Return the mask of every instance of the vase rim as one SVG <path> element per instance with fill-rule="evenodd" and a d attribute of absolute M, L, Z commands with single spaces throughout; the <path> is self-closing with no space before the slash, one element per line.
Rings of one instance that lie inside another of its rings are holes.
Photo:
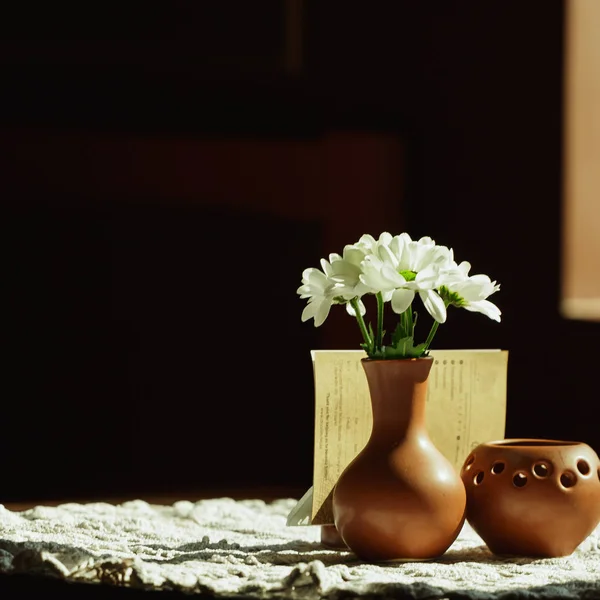
<path fill-rule="evenodd" d="M 509 448 L 548 447 L 575 446 L 584 444 L 584 442 L 571 440 L 548 439 L 542 438 L 508 438 L 501 440 L 496 440 L 483 443 L 482 445 L 488 447 Z"/>

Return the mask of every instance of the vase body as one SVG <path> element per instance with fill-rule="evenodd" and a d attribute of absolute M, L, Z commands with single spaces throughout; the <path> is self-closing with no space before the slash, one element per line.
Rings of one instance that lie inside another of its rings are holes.
<path fill-rule="evenodd" d="M 320 530 L 321 534 L 320 538 L 322 544 L 329 548 L 333 549 L 344 550 L 348 550 L 347 544 L 345 544 L 335 526 L 336 525 L 321 525 Z"/>
<path fill-rule="evenodd" d="M 493 553 L 503 555 L 554 557 L 570 555 L 600 523 L 600 460 L 594 450 L 585 443 L 573 441 L 530 439 L 507 439 L 479 444 L 467 458 L 461 470 L 461 475 L 467 491 L 467 520 Z"/>
<path fill-rule="evenodd" d="M 426 431 L 425 408 L 428 378 L 433 362 L 431 358 L 382 360 L 363 359 L 362 363 L 370 391 L 373 419 L 372 432 L 366 445 L 340 475 L 333 492 L 333 512 L 335 525 L 344 543 L 361 559 L 371 561 L 430 559 L 442 555 L 455 540 L 464 523 L 466 504 L 465 488 L 458 472 L 433 444 Z"/>

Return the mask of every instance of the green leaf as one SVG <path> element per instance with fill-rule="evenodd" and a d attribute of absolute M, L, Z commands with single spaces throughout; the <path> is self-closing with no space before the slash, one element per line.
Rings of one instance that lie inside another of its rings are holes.
<path fill-rule="evenodd" d="M 380 358 L 387 359 L 419 358 L 426 355 L 426 344 L 422 343 L 415 346 L 413 336 L 407 336 L 400 339 L 396 340 L 393 346 L 384 346 L 382 350 Z"/>
<path fill-rule="evenodd" d="M 371 343 L 369 344 L 369 348 L 368 353 L 372 353 L 375 349 L 375 336 L 373 330 L 373 328 L 371 322 L 369 322 L 368 327 L 368 332 Z"/>
<path fill-rule="evenodd" d="M 410 334 L 405 329 L 402 324 L 401 319 L 397 325 L 391 339 L 392 345 L 394 348 L 398 343 L 399 341 L 405 338 Z"/>

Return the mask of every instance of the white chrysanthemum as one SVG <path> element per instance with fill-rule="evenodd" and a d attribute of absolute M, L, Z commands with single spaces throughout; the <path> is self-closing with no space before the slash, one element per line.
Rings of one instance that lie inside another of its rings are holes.
<path fill-rule="evenodd" d="M 302 299 L 308 298 L 308 302 L 302 313 L 301 318 L 303 322 L 313 318 L 315 327 L 321 326 L 329 314 L 332 304 L 340 304 L 345 303 L 347 311 L 351 316 L 356 316 L 354 309 L 348 301 L 359 295 L 350 290 L 348 286 L 334 279 L 335 273 L 347 273 L 353 265 L 336 254 L 330 254 L 329 261 L 321 259 L 322 271 L 316 268 L 310 268 L 303 270 L 302 285 L 296 290 Z M 358 305 L 362 316 L 366 313 L 366 309 L 360 299 Z M 359 286 L 364 287 L 360 282 Z"/>
<path fill-rule="evenodd" d="M 303 322 L 313 318 L 315 327 L 319 326 L 326 320 L 333 302 L 335 283 L 328 277 L 331 273 L 331 264 L 326 260 L 321 258 L 322 271 L 316 268 L 308 268 L 303 271 L 302 278 L 302 285 L 296 290 L 302 299 L 308 298 L 308 303 L 302 312 L 301 319 Z"/>
<path fill-rule="evenodd" d="M 469 275 L 471 264 L 465 261 L 457 266 L 443 271 L 440 277 L 440 292 L 450 304 L 474 312 L 479 312 L 498 322 L 501 320 L 501 312 L 498 307 L 487 299 L 491 295 L 500 289 L 500 285 L 490 279 L 486 274 Z"/>
<path fill-rule="evenodd" d="M 370 254 L 377 253 L 377 247 L 384 245 L 388 245 L 394 237 L 388 232 L 382 232 L 377 240 L 371 234 L 363 234 L 356 243 L 351 246 L 361 249 L 365 255 Z"/>
<path fill-rule="evenodd" d="M 363 273 L 360 278 L 365 285 L 382 294 L 384 301 L 391 301 L 392 308 L 398 315 L 407 310 L 418 293 L 426 309 L 436 321 L 443 323 L 446 319 L 446 307 L 443 300 L 436 291 L 440 270 L 449 269 L 453 262 L 452 250 L 444 246 L 439 246 L 428 236 L 414 242 L 406 232 L 394 237 L 386 244 L 378 244 L 374 249 L 374 253 L 366 256 L 362 264 Z"/>
<path fill-rule="evenodd" d="M 330 257 L 331 263 L 331 279 L 337 284 L 336 293 L 345 299 L 350 300 L 357 297 L 360 298 L 365 294 L 373 291 L 361 281 L 360 276 L 362 273 L 362 260 L 371 252 L 364 247 L 358 245 L 348 245 L 344 247 L 343 256 L 333 255 Z"/>
<path fill-rule="evenodd" d="M 408 233 L 403 233 L 394 237 L 386 247 L 393 255 L 391 259 L 394 263 L 398 271 L 409 271 L 417 274 L 424 270 L 431 265 L 436 265 L 440 267 L 446 267 L 453 262 L 453 251 L 445 246 L 437 245 L 431 237 L 422 237 L 417 241 L 413 241 Z M 381 247 L 378 253 L 385 252 L 385 248 Z"/>

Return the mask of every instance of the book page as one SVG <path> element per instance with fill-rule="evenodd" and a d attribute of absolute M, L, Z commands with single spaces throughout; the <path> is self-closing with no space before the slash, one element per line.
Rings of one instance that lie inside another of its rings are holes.
<path fill-rule="evenodd" d="M 504 438 L 505 430 L 508 350 L 438 350 L 429 352 L 434 360 L 428 382 L 426 413 L 427 430 L 433 443 L 459 471 L 470 450 L 483 442 Z M 372 419 L 369 389 L 361 361 L 367 355 L 361 350 L 316 350 L 312 353 L 315 388 L 315 426 L 313 492 L 311 524 L 333 524 L 331 501 L 333 489 L 342 471 L 365 445 L 371 433 Z"/>

